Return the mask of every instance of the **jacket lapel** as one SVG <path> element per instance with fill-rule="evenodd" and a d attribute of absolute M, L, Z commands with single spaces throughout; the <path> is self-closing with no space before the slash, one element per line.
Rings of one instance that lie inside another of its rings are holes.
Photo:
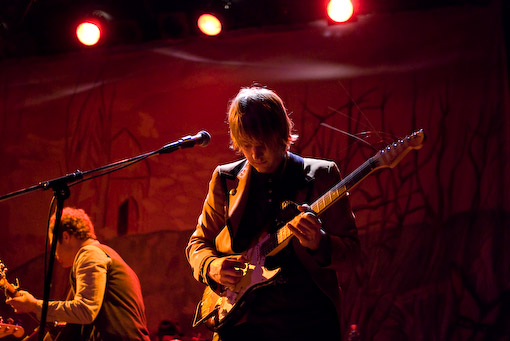
<path fill-rule="evenodd" d="M 227 226 L 231 237 L 238 231 L 239 226 L 246 204 L 248 195 L 249 177 L 251 169 L 247 160 L 244 160 L 228 171 L 223 170 L 223 174 L 225 177 L 225 182 L 228 199 L 228 206 L 227 210 L 228 214 Z"/>

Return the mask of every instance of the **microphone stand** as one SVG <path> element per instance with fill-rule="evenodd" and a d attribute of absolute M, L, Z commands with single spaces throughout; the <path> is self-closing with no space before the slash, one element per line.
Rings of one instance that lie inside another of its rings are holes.
<path fill-rule="evenodd" d="M 87 171 L 83 172 L 79 170 L 61 177 L 42 182 L 36 185 L 0 196 L 0 202 L 9 198 L 12 198 L 39 189 L 46 190 L 52 188 L 56 202 L 55 220 L 49 260 L 48 261 L 48 267 L 44 282 L 43 303 L 39 329 L 38 340 L 43 341 L 45 336 L 46 321 L 51 285 L 57 242 L 57 238 L 64 206 L 64 201 L 71 195 L 68 187 L 124 168 L 154 155 L 170 153 L 179 149 L 194 147 L 195 141 L 190 141 L 191 136 L 188 135 L 172 143 L 168 144 L 157 150 L 119 161 Z M 99 172 L 104 170 L 105 172 L 86 178 L 83 178 L 90 174 Z"/>

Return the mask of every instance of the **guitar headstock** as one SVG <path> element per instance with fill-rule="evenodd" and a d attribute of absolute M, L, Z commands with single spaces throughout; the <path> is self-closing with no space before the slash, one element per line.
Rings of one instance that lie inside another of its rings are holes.
<path fill-rule="evenodd" d="M 6 276 L 7 269 L 1 260 L 0 261 L 0 288 L 4 288 L 5 285 L 4 284 Z"/>
<path fill-rule="evenodd" d="M 23 336 L 25 332 L 24 333 L 24 328 L 18 325 L 13 324 L 9 323 L 3 323 L 0 318 L 0 338 L 2 338 L 9 335 L 13 335 L 14 337 L 19 338 Z"/>
<path fill-rule="evenodd" d="M 376 168 L 380 168 L 387 167 L 392 168 L 396 166 L 410 150 L 414 149 L 416 150 L 422 148 L 425 135 L 422 128 L 421 130 L 416 131 L 402 139 L 400 139 L 388 145 L 383 149 L 382 149 L 372 158 L 377 164 Z"/>
<path fill-rule="evenodd" d="M 17 293 L 19 286 L 18 284 L 14 285 L 13 285 L 7 281 L 6 277 L 6 273 L 8 269 L 6 267 L 0 259 L 0 289 L 2 289 L 7 297 L 14 297 Z"/>

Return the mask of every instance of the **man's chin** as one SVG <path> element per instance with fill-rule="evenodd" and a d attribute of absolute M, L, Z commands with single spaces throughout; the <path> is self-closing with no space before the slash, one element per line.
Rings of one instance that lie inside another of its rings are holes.
<path fill-rule="evenodd" d="M 253 165 L 257 172 L 262 173 L 273 173 L 276 167 L 273 167 L 266 162 L 267 163 L 263 163 L 255 164 Z"/>

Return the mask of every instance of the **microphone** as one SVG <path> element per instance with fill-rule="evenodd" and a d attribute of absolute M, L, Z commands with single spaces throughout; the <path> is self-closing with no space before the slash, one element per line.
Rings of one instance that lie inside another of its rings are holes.
<path fill-rule="evenodd" d="M 188 135 L 182 138 L 177 141 L 170 143 L 162 147 L 158 152 L 159 154 L 168 153 L 178 149 L 187 148 L 191 148 L 197 144 L 203 147 L 207 146 L 210 142 L 211 136 L 207 131 L 202 130 L 194 136 Z"/>

